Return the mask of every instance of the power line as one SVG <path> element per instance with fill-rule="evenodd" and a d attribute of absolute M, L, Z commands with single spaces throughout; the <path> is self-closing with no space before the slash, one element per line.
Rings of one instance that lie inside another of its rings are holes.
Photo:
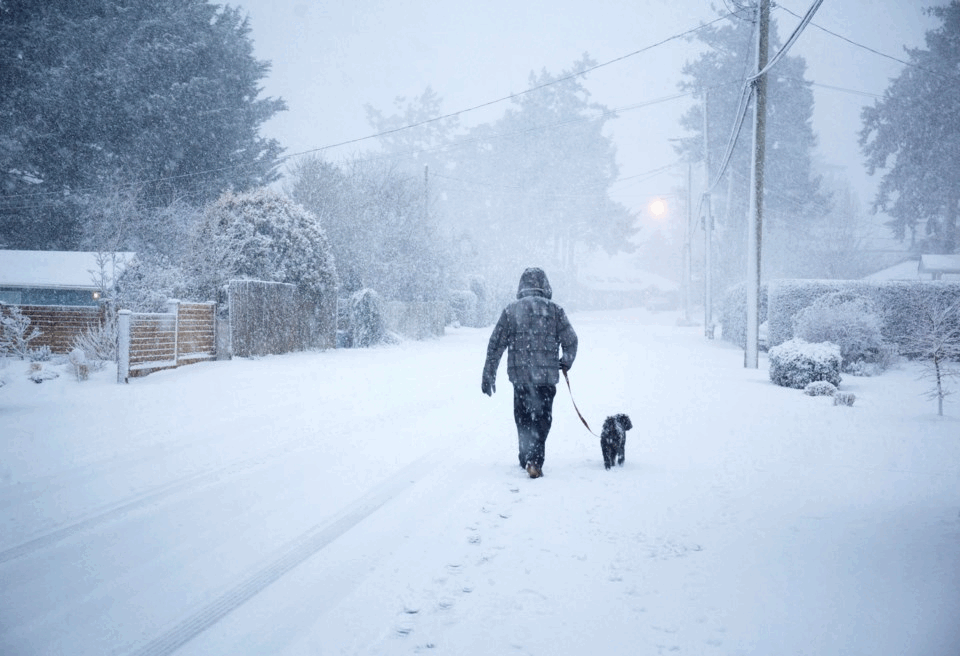
<path fill-rule="evenodd" d="M 828 29 L 816 23 L 811 23 L 811 25 L 830 35 L 842 40 L 852 45 L 877 55 L 910 67 L 916 68 L 945 78 L 951 77 L 944 73 L 923 67 L 915 63 L 907 61 L 880 51 L 855 41 L 849 38 Z M 801 17 L 789 9 L 777 3 L 776 7 L 797 18 Z"/>
<path fill-rule="evenodd" d="M 560 78 L 530 88 L 526 90 L 443 115 L 415 123 L 332 144 L 285 155 L 277 160 L 278 165 L 292 158 L 350 145 L 427 125 L 501 103 L 582 76 L 599 69 L 625 60 L 676 40 L 684 38 L 729 17 L 729 13 L 706 23 L 671 36 L 637 50 Z M 252 165 L 252 163 L 243 163 L 161 178 L 133 181 L 117 185 L 120 189 L 131 186 L 155 184 L 163 182 L 208 175 Z M 10 199 L 14 198 L 37 197 L 62 194 L 62 190 L 22 194 L 14 194 L 3 197 Z M 102 185 L 73 189 L 70 193 L 80 193 L 102 189 Z"/>
<path fill-rule="evenodd" d="M 800 35 L 811 21 L 813 16 L 822 4 L 823 0 L 815 0 L 793 32 L 786 42 L 762 70 L 746 80 L 751 83 L 757 80 L 774 67 L 798 39 Z"/>

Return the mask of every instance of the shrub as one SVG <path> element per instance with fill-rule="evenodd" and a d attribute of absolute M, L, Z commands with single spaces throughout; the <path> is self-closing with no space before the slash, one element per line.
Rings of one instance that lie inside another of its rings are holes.
<path fill-rule="evenodd" d="M 370 289 L 363 289 L 351 295 L 350 304 L 350 322 L 352 333 L 352 346 L 357 348 L 368 347 L 383 342 L 386 335 L 383 307 L 379 294 Z"/>
<path fill-rule="evenodd" d="M 92 370 L 99 371 L 105 366 L 105 362 L 117 362 L 117 346 L 118 330 L 116 312 L 108 311 L 106 319 L 103 323 L 85 330 L 73 338 L 71 345 L 71 361 L 73 360 L 74 352 L 79 351 L 82 355 L 86 365 Z"/>
<path fill-rule="evenodd" d="M 831 383 L 825 380 L 819 380 L 807 384 L 804 388 L 804 393 L 809 396 L 833 396 L 837 391 L 837 387 Z"/>
<path fill-rule="evenodd" d="M 838 406 L 840 405 L 845 406 L 853 406 L 856 398 L 855 394 L 848 392 L 837 392 L 833 398 L 833 405 Z"/>
<path fill-rule="evenodd" d="M 29 350 L 26 355 L 27 359 L 31 362 L 47 362 L 51 360 L 53 356 L 52 349 L 48 345 L 44 345 L 37 348 Z"/>
<path fill-rule="evenodd" d="M 839 385 L 841 378 L 840 373 L 841 359 L 840 350 L 837 345 L 828 343 L 809 343 L 798 339 L 794 339 L 769 349 L 770 379 L 777 385 L 798 389 L 802 389 L 814 381 L 827 381 L 835 386 Z"/>
<path fill-rule="evenodd" d="M 29 359 L 33 350 L 30 346 L 30 342 L 40 336 L 41 332 L 31 325 L 29 317 L 23 315 L 17 306 L 0 306 L 0 355 L 8 354 L 23 359 Z"/>
<path fill-rule="evenodd" d="M 473 327 L 478 326 L 478 300 L 477 296 L 474 292 L 465 290 L 451 291 L 449 302 L 454 321 L 458 322 L 461 326 Z"/>
<path fill-rule="evenodd" d="M 814 303 L 797 313 L 794 319 L 794 337 L 809 342 L 829 342 L 839 346 L 842 360 L 841 370 L 848 373 L 863 373 L 868 374 L 881 371 L 889 365 L 893 357 L 893 350 L 884 343 L 881 333 L 882 319 L 871 300 L 853 293 L 841 291 L 822 295 Z"/>

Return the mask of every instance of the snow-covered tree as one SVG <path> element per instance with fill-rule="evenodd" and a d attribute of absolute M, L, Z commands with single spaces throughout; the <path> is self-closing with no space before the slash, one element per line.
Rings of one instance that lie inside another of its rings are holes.
<path fill-rule="evenodd" d="M 422 175 L 424 163 L 429 165 L 431 208 L 445 237 L 456 245 L 457 261 L 464 283 L 470 274 L 482 274 L 496 288 L 515 285 L 517 272 L 537 261 L 553 268 L 558 279 L 573 271 L 578 245 L 601 246 L 609 251 L 630 250 L 629 237 L 635 232 L 633 215 L 608 195 L 618 176 L 615 147 L 604 129 L 617 115 L 604 106 L 592 101 L 584 82 L 584 71 L 595 64 L 586 54 L 569 69 L 556 74 L 544 70 L 529 75 L 530 92 L 514 96 L 501 118 L 458 133 L 455 119 L 438 119 L 442 115 L 440 99 L 428 88 L 422 96 L 407 104 L 399 103 L 399 113 L 389 116 L 368 107 L 368 118 L 377 130 L 391 130 L 405 124 L 429 122 L 413 130 L 386 134 L 380 140 L 386 154 L 395 161 L 418 165 L 417 174 Z"/>
<path fill-rule="evenodd" d="M 960 377 L 960 304 L 950 301 L 932 290 L 919 295 L 912 308 L 913 323 L 904 349 L 907 354 L 917 359 L 924 365 L 923 378 L 931 383 L 927 396 L 938 401 L 938 414 L 943 416 L 943 400 L 952 393 L 948 386 L 948 379 Z"/>
<path fill-rule="evenodd" d="M 292 283 L 312 296 L 327 297 L 336 293 L 338 281 L 334 257 L 325 233 L 316 217 L 286 196 L 265 187 L 253 191 L 241 193 L 227 192 L 207 208 L 193 241 L 194 249 L 188 265 L 188 279 L 200 301 L 215 299 L 220 286 L 232 279 L 248 279 Z"/>
<path fill-rule="evenodd" d="M 202 0 L 105 0 L 93 3 L 68 0 L 11 0 L 0 3 L 0 207 L 0 243 L 17 248 L 75 248 L 85 232 L 78 203 L 87 195 L 136 182 L 143 182 L 141 194 L 154 205 L 185 197 L 198 206 L 217 197 L 224 188 L 247 189 L 275 180 L 280 144 L 257 134 L 261 124 L 286 107 L 281 99 L 261 98 L 261 83 L 270 65 L 254 58 L 249 24 L 239 9 Z"/>
<path fill-rule="evenodd" d="M 909 64 L 898 77 L 892 80 L 883 97 L 862 111 L 863 127 L 859 135 L 869 174 L 885 169 L 874 203 L 875 209 L 883 210 L 893 217 L 889 224 L 895 236 L 902 240 L 910 233 L 911 247 L 916 250 L 951 254 L 958 249 L 958 214 L 960 210 L 960 66 L 960 1 L 954 0 L 945 6 L 931 8 L 926 11 L 941 20 L 942 26 L 926 34 L 926 49 L 907 49 Z"/>
<path fill-rule="evenodd" d="M 0 356 L 7 355 L 25 359 L 29 357 L 32 350 L 29 344 L 42 334 L 35 326 L 31 326 L 30 318 L 22 314 L 17 306 L 0 305 Z"/>
<path fill-rule="evenodd" d="M 794 276 L 815 255 L 807 238 L 811 223 L 829 210 L 829 197 L 821 188 L 821 178 L 813 172 L 812 157 L 817 140 L 812 128 L 814 100 L 810 82 L 805 79 L 806 61 L 800 56 L 786 56 L 767 74 L 767 104 L 764 208 L 763 271 L 765 277 Z M 744 80 L 753 70 L 755 40 L 752 21 L 738 14 L 730 16 L 728 21 L 699 30 L 696 37 L 707 47 L 700 56 L 684 65 L 680 89 L 692 92 L 698 102 L 683 115 L 680 122 L 690 135 L 679 143 L 678 152 L 690 161 L 703 163 L 704 151 L 703 143 L 704 105 L 706 101 L 709 142 L 710 175 L 715 176 L 728 146 L 740 101 Z M 751 160 L 750 115 L 748 111 L 724 180 L 712 192 L 712 209 L 715 220 L 719 257 L 716 263 L 718 286 L 722 288 L 741 280 L 746 274 L 746 242 Z M 775 21 L 771 21 L 770 53 L 780 47 Z"/>
<path fill-rule="evenodd" d="M 629 238 L 635 231 L 635 218 L 626 208 L 610 199 L 609 189 L 619 176 L 615 147 L 604 129 L 617 114 L 592 100 L 581 73 L 595 64 L 586 54 L 569 69 L 555 75 L 545 70 L 529 75 L 528 87 L 537 90 L 515 97 L 501 119 L 469 132 L 470 151 L 456 151 L 459 163 L 452 174 L 462 181 L 447 192 L 457 202 L 463 199 L 465 211 L 457 213 L 464 231 L 470 235 L 480 254 L 494 270 L 487 275 L 494 279 L 505 267 L 511 274 L 534 261 L 549 263 L 571 274 L 575 265 L 576 245 L 601 246 L 612 252 L 630 250 Z"/>
<path fill-rule="evenodd" d="M 342 280 L 342 291 L 350 293 L 366 288 L 374 289 L 388 300 L 416 301 L 435 300 L 444 296 L 444 275 L 448 258 L 444 242 L 437 232 L 433 218 L 427 211 L 422 179 L 395 164 L 376 160 L 354 159 L 338 166 L 317 158 L 307 157 L 292 167 L 289 194 L 296 201 L 321 218 L 326 229 Z"/>

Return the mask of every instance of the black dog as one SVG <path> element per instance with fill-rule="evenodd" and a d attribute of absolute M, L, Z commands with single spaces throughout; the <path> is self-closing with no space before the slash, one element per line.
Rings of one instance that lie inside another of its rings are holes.
<path fill-rule="evenodd" d="M 626 414 L 618 414 L 608 417 L 604 422 L 600 437 L 605 468 L 610 469 L 616 459 L 616 464 L 622 466 L 625 458 L 625 449 L 626 431 L 632 429 L 632 422 Z"/>

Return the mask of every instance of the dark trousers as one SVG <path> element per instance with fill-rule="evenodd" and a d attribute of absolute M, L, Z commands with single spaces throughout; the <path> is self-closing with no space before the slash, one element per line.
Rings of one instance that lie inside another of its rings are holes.
<path fill-rule="evenodd" d="M 525 467 L 527 463 L 532 463 L 541 469 L 544 464 L 545 443 L 552 424 L 552 406 L 556 391 L 556 385 L 532 385 L 514 384 L 514 414 L 518 432 L 519 446 L 519 462 L 521 467 Z"/>

